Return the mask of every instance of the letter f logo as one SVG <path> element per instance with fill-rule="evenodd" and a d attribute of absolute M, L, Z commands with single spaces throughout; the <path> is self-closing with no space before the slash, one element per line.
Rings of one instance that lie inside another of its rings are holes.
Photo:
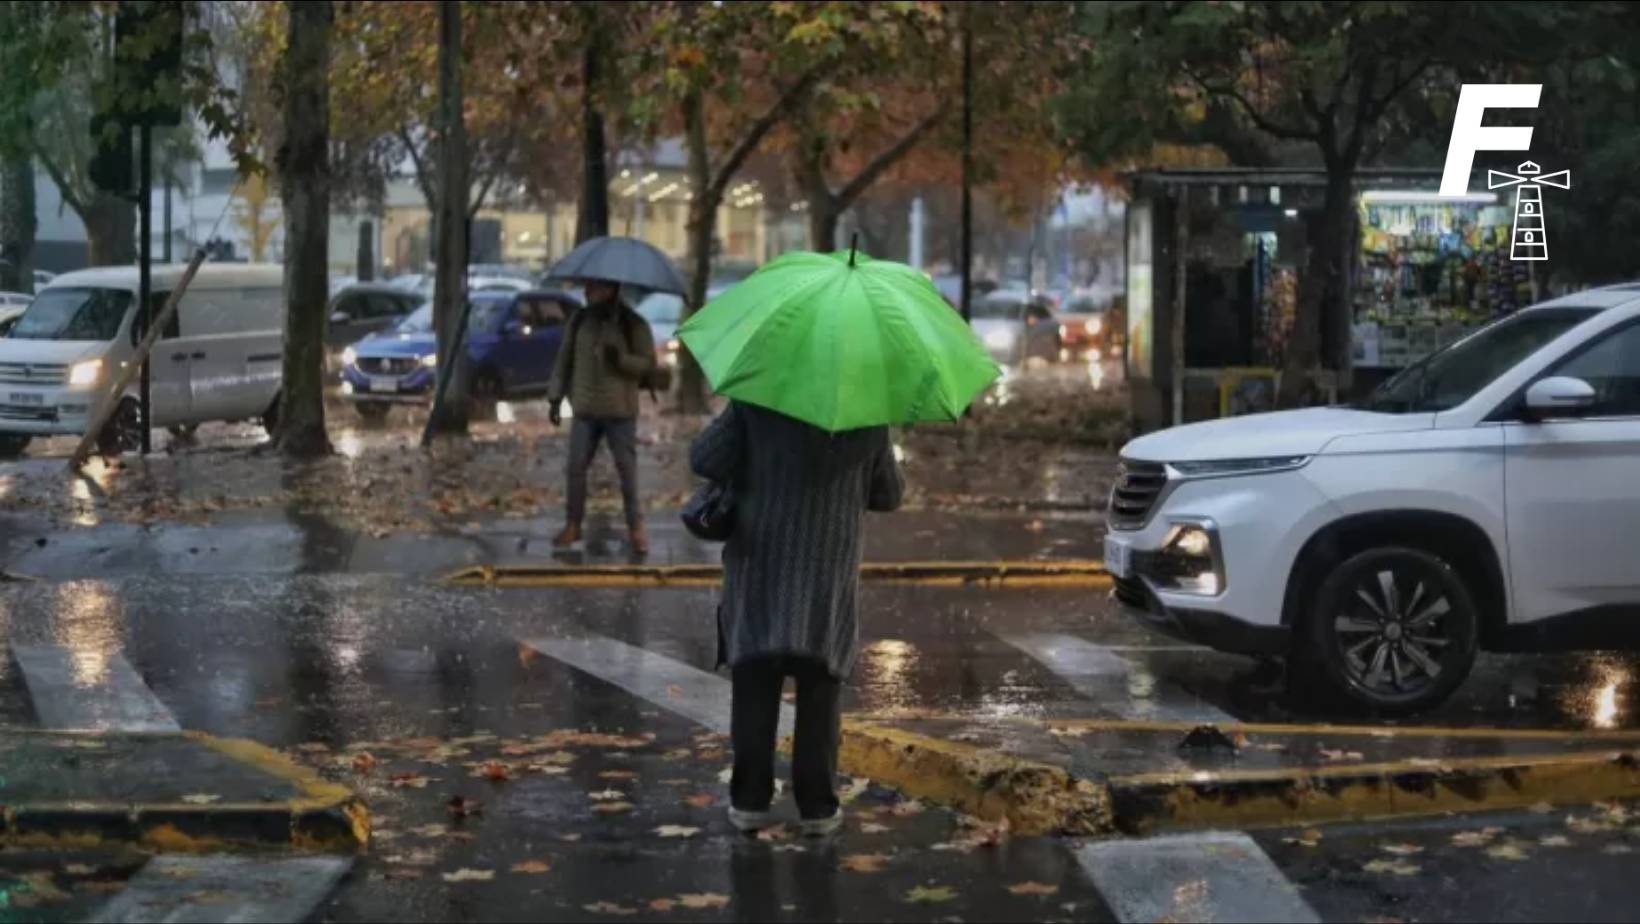
<path fill-rule="evenodd" d="M 1466 84 L 1461 89 L 1439 193 L 1443 197 L 1462 196 L 1467 194 L 1474 156 L 1480 150 L 1505 151 L 1529 151 L 1533 131 L 1531 127 L 1481 126 L 1487 108 L 1523 108 L 1534 109 L 1538 106 L 1542 85 L 1482 84 Z"/>

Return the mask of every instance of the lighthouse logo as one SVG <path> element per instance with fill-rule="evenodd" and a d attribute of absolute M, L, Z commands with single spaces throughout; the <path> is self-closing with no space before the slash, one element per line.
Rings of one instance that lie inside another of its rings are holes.
<path fill-rule="evenodd" d="M 1475 153 L 1479 151 L 1529 151 L 1533 129 L 1529 126 L 1482 126 L 1486 109 L 1519 108 L 1536 109 L 1541 93 L 1541 84 L 1466 84 L 1461 88 L 1439 194 L 1444 197 L 1466 196 Z M 1567 169 L 1545 174 L 1538 164 L 1528 159 L 1517 166 L 1514 173 L 1488 170 L 1488 189 L 1516 187 L 1511 259 L 1517 261 L 1543 261 L 1548 259 L 1543 196 L 1544 188 L 1570 189 L 1570 173 Z"/>

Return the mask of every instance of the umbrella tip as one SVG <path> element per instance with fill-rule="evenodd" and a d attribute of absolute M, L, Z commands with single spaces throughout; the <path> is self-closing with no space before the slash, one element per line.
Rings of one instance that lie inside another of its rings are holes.
<path fill-rule="evenodd" d="M 848 266 L 854 267 L 858 240 L 858 231 L 852 233 L 851 238 L 849 260 Z"/>

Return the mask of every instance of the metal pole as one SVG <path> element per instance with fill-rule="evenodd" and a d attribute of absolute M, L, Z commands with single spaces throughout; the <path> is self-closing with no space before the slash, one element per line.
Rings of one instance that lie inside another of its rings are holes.
<path fill-rule="evenodd" d="M 140 169 L 139 192 L 140 227 L 139 278 L 138 292 L 139 304 L 138 318 L 141 335 L 147 335 L 152 317 L 151 305 L 152 157 L 152 127 L 145 119 L 140 127 Z M 140 387 L 141 429 L 141 451 L 144 456 L 152 452 L 151 365 L 146 357 L 142 361 Z"/>
<path fill-rule="evenodd" d="M 965 6 L 962 42 L 962 99 L 961 206 L 961 246 L 960 263 L 961 281 L 960 310 L 965 323 L 971 322 L 972 258 L 972 203 L 971 199 L 972 147 L 973 72 L 971 7 Z"/>
<path fill-rule="evenodd" d="M 163 243 L 163 262 L 168 265 L 173 262 L 172 188 L 171 163 L 167 157 L 163 178 L 164 193 L 163 212 L 163 223 L 165 235 Z"/>
<path fill-rule="evenodd" d="M 1170 342 L 1172 397 L 1172 426 L 1183 424 L 1185 374 L 1185 332 L 1188 237 L 1188 186 L 1180 184 L 1175 204 L 1174 281 L 1172 320 Z"/>

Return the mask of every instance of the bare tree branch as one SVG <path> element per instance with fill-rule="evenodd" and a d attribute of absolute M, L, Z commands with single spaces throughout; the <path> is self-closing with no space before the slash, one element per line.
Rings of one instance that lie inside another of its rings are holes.
<path fill-rule="evenodd" d="M 942 105 L 915 124 L 892 145 L 875 156 L 850 180 L 836 194 L 835 199 L 838 209 L 846 208 L 887 170 L 902 158 L 935 126 L 946 116 L 947 108 Z"/>
<path fill-rule="evenodd" d="M 61 199 L 83 218 L 88 206 L 87 200 L 70 183 L 62 170 L 46 152 L 35 145 L 35 155 L 53 181 L 58 186 Z"/>
<path fill-rule="evenodd" d="M 1290 140 L 1319 141 L 1322 133 L 1317 130 L 1306 131 L 1276 122 L 1262 114 L 1254 104 L 1231 85 L 1215 86 L 1193 71 L 1187 69 L 1183 72 L 1205 93 L 1227 97 L 1237 103 L 1250 120 L 1262 130 L 1276 137 Z"/>
<path fill-rule="evenodd" d="M 397 130 L 398 137 L 412 161 L 416 182 L 428 203 L 430 209 L 436 210 L 436 191 L 428 177 L 428 168 L 407 128 L 401 125 Z"/>
<path fill-rule="evenodd" d="M 764 137 L 795 107 L 797 103 L 821 77 L 829 65 L 823 63 L 812 66 L 767 109 L 754 120 L 710 177 L 708 190 L 702 191 L 713 202 L 721 197 L 723 190 Z"/>

